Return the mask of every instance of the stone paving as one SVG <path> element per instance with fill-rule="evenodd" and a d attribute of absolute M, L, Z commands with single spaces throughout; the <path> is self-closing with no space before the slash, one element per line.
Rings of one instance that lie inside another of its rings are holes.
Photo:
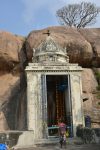
<path fill-rule="evenodd" d="M 47 145 L 37 146 L 32 148 L 28 148 L 18 149 L 16 150 L 62 150 L 60 149 L 64 150 L 100 150 L 100 144 L 84 144 L 80 145 L 70 144 L 65 147 L 61 148 L 60 147 L 60 145 L 58 144 L 54 145 Z"/>

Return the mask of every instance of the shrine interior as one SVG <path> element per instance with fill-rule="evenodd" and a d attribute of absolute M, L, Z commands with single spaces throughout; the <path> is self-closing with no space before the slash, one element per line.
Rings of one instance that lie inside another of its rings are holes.
<path fill-rule="evenodd" d="M 66 75 L 48 75 L 46 76 L 47 90 L 47 113 L 48 123 L 48 127 L 57 125 L 59 120 L 59 119 L 63 119 L 64 122 L 69 126 L 70 126 L 70 112 L 71 114 L 70 105 L 70 90 L 68 86 L 68 76 Z"/>

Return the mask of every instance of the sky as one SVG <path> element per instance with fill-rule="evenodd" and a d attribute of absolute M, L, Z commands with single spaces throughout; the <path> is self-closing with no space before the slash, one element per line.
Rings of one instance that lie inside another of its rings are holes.
<path fill-rule="evenodd" d="M 73 3 L 78 3 L 82 0 L 0 0 L 0 30 L 6 31 L 11 33 L 25 36 L 29 34 L 32 30 L 39 30 L 45 28 L 49 26 L 58 26 L 59 24 L 56 15 L 56 11 L 62 7 L 68 4 Z M 100 6 L 100 0 L 83 0 L 86 2 L 90 2 L 94 3 L 98 6 Z M 93 26 L 90 27 L 100 27 L 100 15 L 97 19 L 97 23 Z"/>

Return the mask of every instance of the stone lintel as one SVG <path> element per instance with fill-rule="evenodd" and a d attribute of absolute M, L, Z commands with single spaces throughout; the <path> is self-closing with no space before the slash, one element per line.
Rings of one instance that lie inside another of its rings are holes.
<path fill-rule="evenodd" d="M 58 66 L 58 65 L 53 66 L 49 65 L 40 65 L 42 66 L 38 65 L 33 65 L 35 64 L 27 66 L 25 70 L 28 71 L 53 71 L 51 72 L 56 71 L 61 71 L 59 72 L 69 71 L 79 71 L 79 72 L 83 70 L 82 67 L 81 67 L 77 65 L 72 64 L 74 65 L 62 65 Z"/>

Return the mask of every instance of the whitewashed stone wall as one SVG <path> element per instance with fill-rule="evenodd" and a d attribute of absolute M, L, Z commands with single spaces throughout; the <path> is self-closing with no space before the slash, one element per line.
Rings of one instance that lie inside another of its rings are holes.
<path fill-rule="evenodd" d="M 71 94 L 72 108 L 72 113 L 73 127 L 74 136 L 76 136 L 76 127 L 80 124 L 84 125 L 83 110 L 83 106 L 82 102 L 83 104 L 82 95 L 82 88 L 81 79 L 81 75 L 78 71 L 78 73 L 75 73 L 71 74 L 70 78 L 71 80 Z"/>
<path fill-rule="evenodd" d="M 34 135 L 36 138 L 38 134 L 41 138 L 42 135 L 39 135 L 43 132 L 41 130 L 40 132 L 42 125 L 41 127 L 42 119 L 41 103 L 41 88 L 40 90 L 41 79 L 39 74 L 35 74 L 35 73 L 29 71 L 27 74 L 27 122 L 28 130 L 34 130 Z"/>

